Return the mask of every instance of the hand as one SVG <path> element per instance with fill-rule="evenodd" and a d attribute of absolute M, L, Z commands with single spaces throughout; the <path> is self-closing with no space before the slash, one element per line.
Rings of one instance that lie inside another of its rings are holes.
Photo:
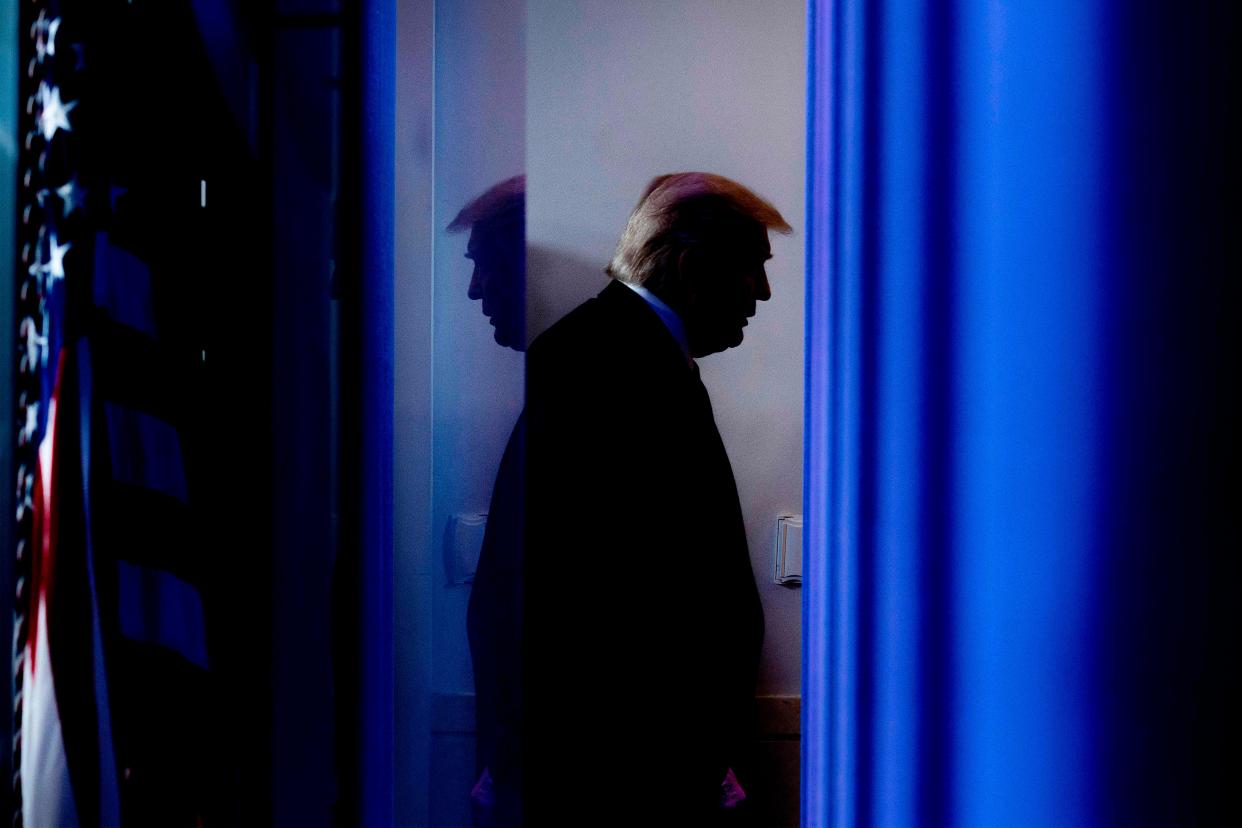
<path fill-rule="evenodd" d="M 490 773 L 490 768 L 485 767 L 480 777 L 471 790 L 470 794 L 470 798 L 474 803 L 483 808 L 490 808 L 494 806 L 493 780 Z"/>
<path fill-rule="evenodd" d="M 735 776 L 732 768 L 728 768 L 726 775 L 721 785 L 721 792 L 720 807 L 728 809 L 735 808 L 746 799 L 747 795 Z"/>

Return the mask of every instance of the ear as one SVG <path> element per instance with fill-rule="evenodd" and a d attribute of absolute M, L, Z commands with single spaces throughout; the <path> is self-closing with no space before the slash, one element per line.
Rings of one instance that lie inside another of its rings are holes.
<path fill-rule="evenodd" d="M 681 250 L 678 256 L 677 264 L 678 268 L 678 283 L 682 292 L 689 304 L 693 304 L 697 297 L 698 282 L 700 275 L 700 254 L 693 248 L 688 247 Z"/>

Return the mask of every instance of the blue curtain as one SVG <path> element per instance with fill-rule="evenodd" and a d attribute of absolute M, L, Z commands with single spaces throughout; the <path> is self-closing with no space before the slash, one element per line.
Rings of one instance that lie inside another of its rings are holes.
<path fill-rule="evenodd" d="M 804 825 L 960 825 L 1238 824 L 1240 667 L 1235 334 L 1238 320 L 1236 247 L 1234 13 L 1227 2 L 1179 8 L 1106 0 L 900 2 L 896 0 L 809 0 L 808 288 L 803 817 Z"/>
<path fill-rule="evenodd" d="M 393 543 L 394 267 L 396 44 L 397 4 L 391 0 L 368 0 L 357 7 L 358 77 L 361 84 L 358 199 L 360 212 L 358 287 L 351 322 L 360 346 L 352 370 L 359 390 L 358 479 L 356 514 L 360 616 L 358 765 L 354 779 L 359 795 L 358 822 L 363 825 L 394 825 L 393 799 L 394 781 Z M 342 815 L 347 823 L 353 814 Z"/>

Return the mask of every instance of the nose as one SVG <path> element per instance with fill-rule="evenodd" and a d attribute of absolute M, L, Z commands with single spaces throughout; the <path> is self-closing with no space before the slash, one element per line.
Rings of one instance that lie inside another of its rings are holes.
<path fill-rule="evenodd" d="M 760 279 L 756 287 L 755 297 L 756 301 L 766 301 L 770 299 L 772 295 L 769 283 L 765 273 Z"/>
<path fill-rule="evenodd" d="M 468 289 L 468 298 L 471 300 L 479 300 L 483 298 L 482 279 L 479 266 L 476 264 L 472 273 L 472 277 Z"/>

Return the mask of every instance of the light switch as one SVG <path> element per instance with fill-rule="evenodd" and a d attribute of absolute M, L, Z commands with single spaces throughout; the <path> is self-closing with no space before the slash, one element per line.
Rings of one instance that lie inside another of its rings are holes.
<path fill-rule="evenodd" d="M 487 513 L 460 513 L 451 517 L 446 528 L 444 554 L 448 580 L 450 584 L 463 584 L 472 582 L 477 568 L 486 527 Z"/>
<path fill-rule="evenodd" d="M 778 584 L 792 587 L 801 585 L 802 571 L 802 534 L 803 524 L 801 515 L 780 515 L 777 520 L 774 581 Z"/>

